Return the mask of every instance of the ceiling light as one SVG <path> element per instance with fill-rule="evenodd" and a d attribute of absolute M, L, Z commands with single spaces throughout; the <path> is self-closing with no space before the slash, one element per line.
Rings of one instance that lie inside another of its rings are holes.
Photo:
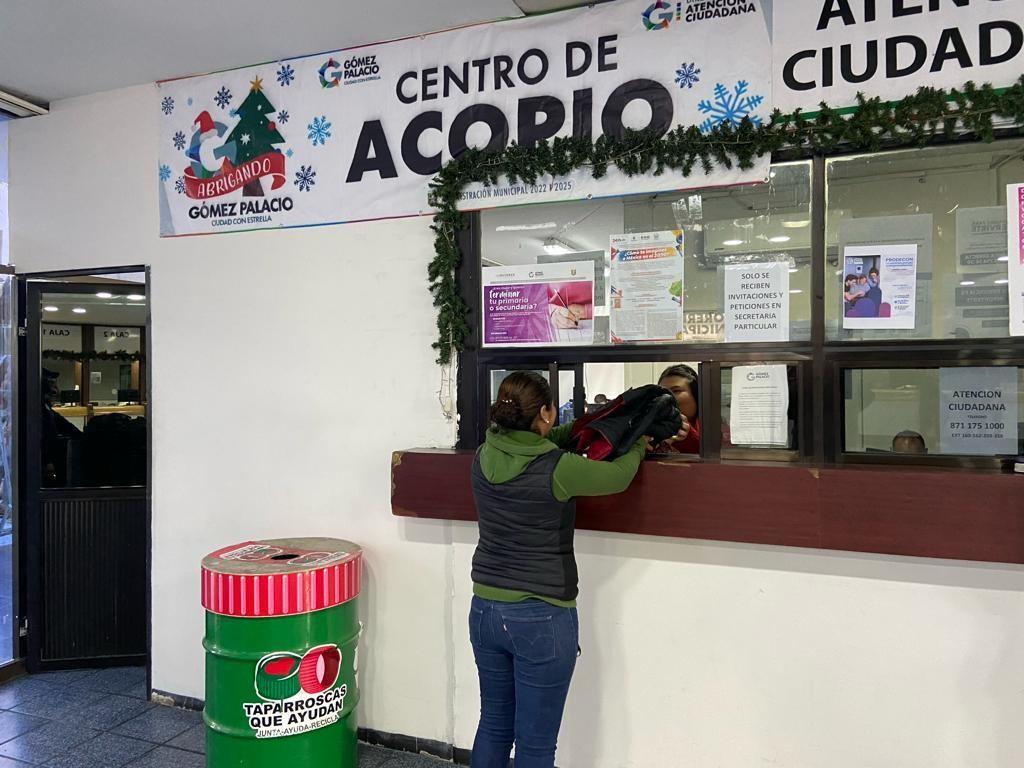
<path fill-rule="evenodd" d="M 48 306 L 44 306 L 43 309 L 46 312 L 56 312 L 60 310 L 57 306 L 49 305 Z"/>
<path fill-rule="evenodd" d="M 793 289 L 789 291 L 792 294 L 801 294 L 803 291 L 800 289 Z"/>
<path fill-rule="evenodd" d="M 526 231 L 550 229 L 557 228 L 557 223 L 553 222 L 545 222 L 545 223 L 521 225 L 501 225 L 496 228 L 495 232 L 520 231 Z"/>
<path fill-rule="evenodd" d="M 0 111 L 8 112 L 16 117 L 28 117 L 48 114 L 48 109 L 6 92 L 0 90 Z"/>
<path fill-rule="evenodd" d="M 573 247 L 567 242 L 558 238 L 550 237 L 544 240 L 543 249 L 549 255 L 563 255 L 575 252 L 577 249 Z"/>
<path fill-rule="evenodd" d="M 1009 280 L 1004 278 L 1005 279 L 998 279 L 994 281 L 994 284 L 999 285 L 1003 285 L 1008 284 Z"/>
<path fill-rule="evenodd" d="M 129 301 L 144 301 L 146 297 L 144 295 L 136 294 L 131 294 L 126 297 Z"/>
<path fill-rule="evenodd" d="M 970 286 L 974 286 L 976 283 L 973 281 L 965 280 L 960 282 L 960 286 L 964 286 L 965 287 Z"/>
<path fill-rule="evenodd" d="M 109 299 L 113 298 L 113 294 L 108 292 L 98 292 L 95 297 L 102 299 Z"/>
<path fill-rule="evenodd" d="M 795 221 L 785 221 L 781 223 L 784 228 L 807 228 L 811 223 L 807 220 L 797 220 Z"/>
<path fill-rule="evenodd" d="M 1008 262 L 1008 256 L 1000 256 L 1002 257 L 998 257 L 997 261 L 1002 262 Z"/>
<path fill-rule="evenodd" d="M 770 171 L 769 177 L 770 179 L 774 179 L 775 178 L 777 174 L 776 171 Z"/>
<path fill-rule="evenodd" d="M 799 268 L 793 267 L 789 269 L 789 273 L 797 273 L 799 270 Z"/>
<path fill-rule="evenodd" d="M 85 309 L 80 307 L 76 307 L 72 309 L 72 312 L 76 314 L 84 314 L 88 311 Z"/>
<path fill-rule="evenodd" d="M 769 242 L 774 243 L 785 243 L 790 241 L 792 239 L 788 236 L 783 236 L 777 236 L 769 238 Z"/>
<path fill-rule="evenodd" d="M 743 240 L 736 239 L 727 240 L 723 241 L 723 245 L 728 246 L 738 246 L 743 244 Z"/>

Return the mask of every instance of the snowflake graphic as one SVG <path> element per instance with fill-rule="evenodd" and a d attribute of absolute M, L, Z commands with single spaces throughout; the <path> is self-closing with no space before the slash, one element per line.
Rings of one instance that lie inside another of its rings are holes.
<path fill-rule="evenodd" d="M 217 93 L 214 100 L 219 107 L 223 109 L 231 102 L 232 98 L 231 91 L 225 86 L 223 86 Z"/>
<path fill-rule="evenodd" d="M 312 142 L 313 146 L 319 145 L 325 145 L 327 139 L 331 137 L 331 130 L 332 124 L 326 119 L 326 115 L 318 118 L 315 117 L 311 123 L 307 126 L 309 132 L 308 137 Z"/>
<path fill-rule="evenodd" d="M 159 175 L 160 181 L 164 182 L 168 180 L 171 175 L 171 171 L 170 167 L 165 164 L 161 164 L 159 167 Z"/>
<path fill-rule="evenodd" d="M 294 81 L 295 75 L 294 70 L 290 64 L 283 64 L 277 72 L 277 80 L 281 86 L 288 86 Z"/>
<path fill-rule="evenodd" d="M 295 173 L 295 179 L 293 183 L 299 188 L 299 191 L 309 191 L 315 184 L 315 180 L 316 173 L 311 166 L 302 165 L 299 171 Z"/>
<path fill-rule="evenodd" d="M 719 125 L 728 124 L 738 126 L 746 116 L 755 125 L 760 125 L 762 120 L 753 113 L 755 109 L 764 101 L 764 97 L 759 95 L 748 95 L 749 83 L 744 80 L 739 80 L 731 92 L 722 83 L 716 83 L 714 101 L 703 100 L 698 103 L 699 112 L 710 116 L 699 127 L 702 132 L 707 133 Z"/>
<path fill-rule="evenodd" d="M 290 116 L 288 112 L 283 110 L 278 113 L 277 117 L 277 121 L 282 124 L 286 124 L 289 120 Z"/>
<path fill-rule="evenodd" d="M 178 150 L 184 149 L 186 142 L 186 138 L 183 132 L 179 131 L 174 134 L 173 139 L 174 147 Z"/>
<path fill-rule="evenodd" d="M 182 194 L 185 192 L 186 188 L 184 177 L 179 176 L 175 182 L 175 189 L 178 194 Z"/>
<path fill-rule="evenodd" d="M 293 150 L 289 148 L 285 153 L 286 157 L 291 158 L 294 154 Z"/>
<path fill-rule="evenodd" d="M 246 133 L 241 136 L 241 143 L 244 145 L 248 145 L 251 139 L 250 140 L 250 135 Z"/>
<path fill-rule="evenodd" d="M 173 112 L 174 108 L 174 99 L 168 96 L 163 98 L 161 102 L 161 110 L 165 115 L 169 115 Z"/>
<path fill-rule="evenodd" d="M 701 69 L 697 67 L 695 63 L 683 63 L 676 71 L 676 75 L 675 82 L 682 88 L 688 88 L 692 89 L 700 80 Z"/>

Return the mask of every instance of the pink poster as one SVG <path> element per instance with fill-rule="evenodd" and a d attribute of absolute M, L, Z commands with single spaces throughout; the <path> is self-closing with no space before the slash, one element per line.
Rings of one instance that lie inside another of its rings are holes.
<path fill-rule="evenodd" d="M 1007 189 L 1008 235 L 1008 266 L 1010 317 L 1010 334 L 1014 336 L 1024 336 L 1024 184 L 1011 184 Z"/>
<path fill-rule="evenodd" d="M 533 346 L 544 345 L 559 346 L 592 344 L 594 335 L 594 261 L 553 264 L 533 264 L 483 268 L 483 322 L 484 346 Z"/>

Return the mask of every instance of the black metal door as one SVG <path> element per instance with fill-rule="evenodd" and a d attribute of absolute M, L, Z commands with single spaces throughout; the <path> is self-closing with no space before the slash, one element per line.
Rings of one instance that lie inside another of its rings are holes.
<path fill-rule="evenodd" d="M 53 304 L 61 297 L 108 290 L 108 285 L 22 280 L 20 287 L 23 335 L 21 339 L 19 444 L 21 493 L 20 522 L 22 604 L 27 621 L 26 664 L 30 672 L 50 669 L 146 663 L 148 642 L 149 528 L 148 474 L 143 483 L 116 487 L 83 480 L 73 456 L 86 448 L 68 442 L 65 464 L 58 474 L 44 457 L 44 442 L 50 440 L 52 422 L 43 393 L 43 355 L 41 337 L 44 298 Z"/>

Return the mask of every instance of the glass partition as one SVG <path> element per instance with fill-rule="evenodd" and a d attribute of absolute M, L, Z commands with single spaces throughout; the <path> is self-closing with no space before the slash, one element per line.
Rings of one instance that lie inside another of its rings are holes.
<path fill-rule="evenodd" d="M 1024 140 L 933 148 L 836 159 L 827 163 L 826 233 L 828 266 L 825 285 L 827 333 L 830 340 L 913 339 L 966 339 L 1008 336 L 1007 218 L 1006 185 L 1024 182 Z M 916 261 L 905 277 L 895 268 L 888 277 L 885 268 L 900 256 L 887 257 L 894 246 L 906 246 Z M 912 306 L 910 313 L 899 310 L 906 294 L 903 281 L 910 287 Z"/>

